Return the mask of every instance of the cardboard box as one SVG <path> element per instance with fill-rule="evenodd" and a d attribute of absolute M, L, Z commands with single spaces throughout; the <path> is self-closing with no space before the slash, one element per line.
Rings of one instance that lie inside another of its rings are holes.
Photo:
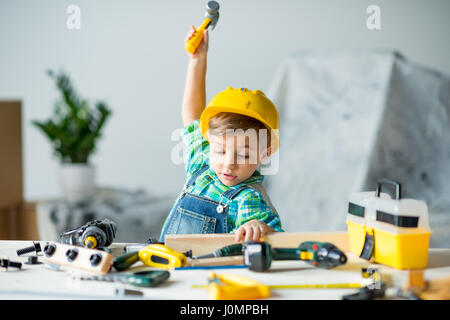
<path fill-rule="evenodd" d="M 40 240 L 38 229 L 36 209 L 36 202 L 24 202 L 11 207 L 0 209 L 0 240 Z"/>
<path fill-rule="evenodd" d="M 0 209 L 3 209 L 15 206 L 23 201 L 22 170 L 22 148 L 21 101 L 0 101 Z"/>
<path fill-rule="evenodd" d="M 36 203 L 25 203 L 23 198 L 22 145 L 22 109 L 20 101 L 0 101 L 0 239 L 4 240 L 8 239 L 15 240 L 38 240 L 37 223 L 35 208 Z"/>
<path fill-rule="evenodd" d="M 36 209 L 37 202 L 23 202 L 20 206 L 18 211 L 17 228 L 17 239 L 22 240 L 41 240 L 39 236 L 38 227 L 38 223 Z"/>
<path fill-rule="evenodd" d="M 17 237 L 17 218 L 16 220 L 18 209 L 17 211 L 17 207 L 18 206 L 14 207 L 10 206 L 12 207 L 7 207 L 0 209 L 0 240 L 11 240 Z"/>

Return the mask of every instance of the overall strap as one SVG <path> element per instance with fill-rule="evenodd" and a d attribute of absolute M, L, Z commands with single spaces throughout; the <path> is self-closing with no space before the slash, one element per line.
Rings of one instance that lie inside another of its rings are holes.
<path fill-rule="evenodd" d="M 219 202 L 218 208 L 218 212 L 221 213 L 223 210 L 223 208 L 228 206 L 228 205 L 240 192 L 248 187 L 247 185 L 244 185 L 240 187 L 235 189 L 233 188 L 231 188 L 223 193 L 222 192 L 221 198 Z M 228 201 L 224 201 L 225 198 Z"/>
<path fill-rule="evenodd" d="M 266 203 L 268 204 L 272 211 L 272 212 L 277 213 L 277 211 L 270 199 L 261 183 L 253 183 L 255 184 L 244 185 L 238 188 L 234 189 L 230 189 L 226 191 L 222 194 L 221 198 L 225 198 L 229 201 L 223 205 L 228 205 L 228 202 L 231 202 L 241 191 L 245 189 L 250 188 L 258 192 Z M 222 200 L 219 202 L 222 203 Z"/>
<path fill-rule="evenodd" d="M 248 185 L 244 185 L 240 187 L 235 189 L 233 188 L 231 188 L 223 193 L 222 194 L 221 198 L 226 198 L 230 201 L 231 201 L 243 190 L 249 187 Z"/>
<path fill-rule="evenodd" d="M 195 172 L 190 178 L 186 184 L 185 188 L 187 188 L 194 184 L 197 178 L 205 171 L 210 167 L 208 165 L 204 165 L 204 166 Z"/>

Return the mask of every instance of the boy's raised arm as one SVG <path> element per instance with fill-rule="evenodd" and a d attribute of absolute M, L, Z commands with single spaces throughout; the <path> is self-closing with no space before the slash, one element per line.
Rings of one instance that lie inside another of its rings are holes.
<path fill-rule="evenodd" d="M 208 40 L 208 30 L 205 30 L 202 42 L 199 46 L 194 54 L 188 53 L 189 59 L 182 104 L 182 114 L 183 126 L 187 125 L 193 121 L 199 119 L 206 103 L 206 83 L 205 85 L 206 77 L 207 62 Z M 195 27 L 193 25 L 186 37 L 185 41 L 189 40 L 195 31 Z"/>

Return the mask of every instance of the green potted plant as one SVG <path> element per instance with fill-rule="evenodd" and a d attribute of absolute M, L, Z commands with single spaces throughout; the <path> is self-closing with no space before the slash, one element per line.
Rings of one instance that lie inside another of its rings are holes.
<path fill-rule="evenodd" d="M 51 70 L 48 70 L 48 75 L 55 80 L 57 88 L 61 94 L 61 99 L 56 100 L 53 117 L 45 121 L 32 121 L 33 125 L 40 129 L 50 141 L 52 145 L 54 153 L 61 163 L 60 178 L 63 193 L 66 200 L 72 202 L 80 202 L 87 201 L 95 192 L 95 167 L 89 162 L 89 158 L 94 152 L 104 126 L 111 113 L 107 105 L 103 102 L 96 102 L 95 108 L 91 108 L 87 100 L 80 98 L 75 91 L 68 76 L 62 71 L 56 74 Z"/>

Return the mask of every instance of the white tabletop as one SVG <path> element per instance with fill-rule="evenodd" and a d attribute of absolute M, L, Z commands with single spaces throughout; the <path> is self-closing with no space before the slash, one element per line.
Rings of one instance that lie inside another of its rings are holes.
<path fill-rule="evenodd" d="M 10 268 L 5 272 L 0 272 L 0 299 L 137 299 L 171 299 L 201 300 L 208 299 L 207 289 L 192 288 L 192 285 L 199 285 L 206 284 L 209 272 L 213 271 L 218 274 L 238 274 L 258 281 L 267 285 L 319 284 L 342 283 L 363 283 L 368 280 L 361 277 L 361 267 L 376 267 L 383 271 L 399 274 L 407 272 L 392 269 L 385 266 L 370 263 L 357 257 L 351 253 L 347 253 L 348 261 L 346 265 L 329 270 L 319 269 L 301 261 L 274 261 L 270 270 L 266 272 L 254 272 L 247 269 L 182 270 L 171 270 L 169 279 L 161 285 L 151 288 L 142 288 L 110 282 L 98 281 L 85 281 L 75 280 L 71 275 L 78 273 L 67 269 L 56 271 L 50 269 L 43 264 L 35 265 L 24 264 L 27 260 L 27 256 L 17 256 L 16 250 L 30 245 L 32 241 L 0 241 L 0 256 L 8 255 L 11 261 L 23 262 L 21 270 Z M 349 294 L 357 291 L 357 289 L 271 289 L 270 299 L 341 299 L 343 295 Z M 430 279 L 450 275 L 450 249 L 430 249 L 428 266 L 425 272 L 425 279 Z M 125 289 L 140 290 L 143 295 L 116 295 L 116 288 Z M 119 255 L 123 253 L 124 244 L 114 243 L 111 247 L 113 255 Z M 132 270 L 150 269 L 139 262 Z M 46 241 L 40 241 L 42 248 Z"/>

